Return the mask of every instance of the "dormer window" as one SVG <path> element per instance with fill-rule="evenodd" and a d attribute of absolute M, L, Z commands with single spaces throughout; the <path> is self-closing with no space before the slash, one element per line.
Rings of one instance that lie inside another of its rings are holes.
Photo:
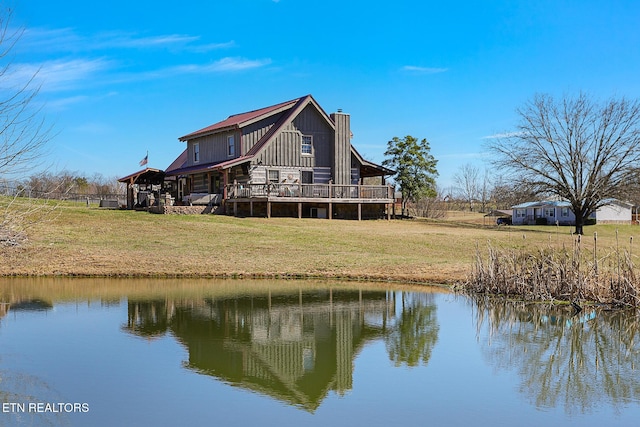
<path fill-rule="evenodd" d="M 227 137 L 227 151 L 228 157 L 232 157 L 235 156 L 235 140 L 234 135 L 231 135 Z"/>

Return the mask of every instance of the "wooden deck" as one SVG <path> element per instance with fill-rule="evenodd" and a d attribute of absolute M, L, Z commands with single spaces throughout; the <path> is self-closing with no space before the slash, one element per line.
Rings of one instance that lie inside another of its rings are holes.
<path fill-rule="evenodd" d="M 272 204 L 290 204 L 297 205 L 297 214 L 299 218 L 303 217 L 303 211 L 314 209 L 317 214 L 318 209 L 326 210 L 326 218 L 331 219 L 340 205 L 351 205 L 355 210 L 352 216 L 360 220 L 363 216 L 363 205 L 385 205 L 387 218 L 389 218 L 393 201 L 393 188 L 389 186 L 317 184 L 284 183 L 280 184 L 269 183 L 271 184 L 234 184 L 227 187 L 226 201 L 231 204 L 234 215 L 238 213 L 238 204 L 249 204 L 249 215 L 253 217 L 255 204 L 266 205 L 266 216 L 271 218 Z"/>
<path fill-rule="evenodd" d="M 256 199 L 278 201 L 282 200 L 308 202 L 312 201 L 325 202 L 330 199 L 335 201 L 339 200 L 344 203 L 351 201 L 355 203 L 391 203 L 393 199 L 393 188 L 389 186 L 317 184 L 278 184 L 271 183 L 267 184 L 232 184 L 227 187 L 226 199 Z"/>

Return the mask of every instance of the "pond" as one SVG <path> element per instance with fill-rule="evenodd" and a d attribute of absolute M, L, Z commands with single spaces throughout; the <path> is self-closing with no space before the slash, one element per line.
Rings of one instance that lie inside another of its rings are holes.
<path fill-rule="evenodd" d="M 577 314 L 572 308 L 471 298 L 439 288 L 391 286 L 387 284 L 291 281 L 54 279 L 1 279 L 0 288 L 0 426 L 165 426 L 188 425 L 334 426 L 444 425 L 448 426 L 633 425 L 640 419 L 639 320 L 636 312 L 588 308 Z"/>

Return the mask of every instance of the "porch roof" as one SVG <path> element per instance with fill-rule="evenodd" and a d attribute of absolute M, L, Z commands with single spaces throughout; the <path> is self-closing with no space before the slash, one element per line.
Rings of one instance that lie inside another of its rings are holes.
<path fill-rule="evenodd" d="M 223 164 L 228 161 L 220 161 L 218 162 L 209 163 L 203 164 L 199 164 L 190 166 L 174 168 L 174 169 L 166 171 L 166 176 L 176 176 L 186 174 L 208 172 L 213 170 L 220 169 Z"/>
<path fill-rule="evenodd" d="M 351 152 L 361 164 L 361 168 L 360 173 L 361 177 L 370 177 L 379 176 L 392 175 L 396 173 L 396 171 L 374 163 L 364 159 L 352 145 L 351 148 Z"/>
<path fill-rule="evenodd" d="M 119 182 L 130 184 L 161 184 L 164 180 L 165 172 L 161 170 L 153 168 L 147 168 L 118 179 Z"/>

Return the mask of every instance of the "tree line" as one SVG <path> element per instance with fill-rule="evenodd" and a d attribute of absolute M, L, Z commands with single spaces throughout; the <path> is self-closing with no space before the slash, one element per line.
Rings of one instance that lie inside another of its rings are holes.
<path fill-rule="evenodd" d="M 117 181 L 115 177 L 108 178 L 98 173 L 91 176 L 86 176 L 77 172 L 61 171 L 56 173 L 48 172 L 42 172 L 33 174 L 26 178 L 21 180 L 0 182 L 0 193 L 11 196 L 27 197 L 51 199 L 63 199 L 80 196 L 103 196 L 124 195 L 125 191 L 124 186 Z"/>

